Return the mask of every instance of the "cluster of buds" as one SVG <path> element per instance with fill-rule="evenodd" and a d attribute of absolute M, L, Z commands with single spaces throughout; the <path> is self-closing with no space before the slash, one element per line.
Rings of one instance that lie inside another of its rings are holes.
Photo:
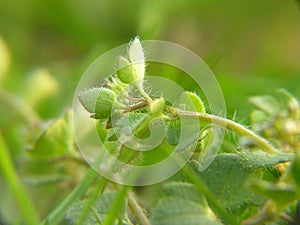
<path fill-rule="evenodd" d="M 280 89 L 279 92 L 284 100 L 283 103 L 276 99 L 272 97 L 268 96 L 259 96 L 250 98 L 250 101 L 257 109 L 251 113 L 251 120 L 253 129 L 276 144 L 278 148 L 288 152 L 294 151 L 296 146 L 299 141 L 300 133 L 299 107 L 299 103 L 296 98 L 291 95 L 291 94 L 284 90 Z"/>
<path fill-rule="evenodd" d="M 107 119 L 111 117 L 113 107 L 125 108 L 125 106 L 117 102 L 117 97 L 124 88 L 126 88 L 126 85 L 134 83 L 141 89 L 142 89 L 143 80 L 145 71 L 145 62 L 143 50 L 139 38 L 135 37 L 129 44 L 128 49 L 128 59 L 123 56 L 119 56 L 117 59 L 117 68 L 116 75 L 111 76 L 103 86 L 103 87 L 92 88 L 83 92 L 79 97 L 80 102 L 88 112 L 92 113 L 92 117 L 96 119 Z"/>

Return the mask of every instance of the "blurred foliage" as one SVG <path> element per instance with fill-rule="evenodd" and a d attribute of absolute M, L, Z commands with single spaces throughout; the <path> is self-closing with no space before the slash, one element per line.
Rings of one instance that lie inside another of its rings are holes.
<path fill-rule="evenodd" d="M 126 43 L 135 35 L 139 35 L 142 40 L 159 39 L 177 43 L 190 49 L 203 58 L 214 72 L 223 90 L 226 101 L 229 117 L 233 116 L 235 109 L 237 118 L 247 124 L 251 121 L 248 116 L 251 107 L 247 101 L 250 96 L 270 94 L 277 88 L 285 87 L 296 96 L 300 97 L 300 12 L 298 2 L 291 0 L 281 1 L 277 0 L 229 1 L 221 0 L 185 1 L 181 0 L 169 1 L 97 1 L 61 0 L 45 1 L 29 0 L 25 1 L 11 0 L 0 2 L 0 131 L 3 135 L 18 173 L 25 184 L 42 218 L 61 201 L 76 184 L 85 171 L 84 163 L 80 162 L 73 140 L 66 144 L 55 138 L 47 136 L 52 127 L 56 127 L 63 135 L 70 136 L 68 108 L 72 105 L 75 88 L 80 78 L 87 67 L 95 58 L 116 46 Z M 18 213 L 12 194 L 0 174 L 0 224 L 3 220 L 11 224 Z M 35 143 L 52 157 L 46 158 L 31 158 L 27 153 L 29 140 Z M 188 79 L 169 71 L 164 76 L 184 85 L 184 89 L 193 90 L 197 87 Z M 62 151 L 51 153 L 50 145 Z M 277 121 L 277 117 L 266 122 L 273 125 Z M 295 164 L 294 171 L 299 171 L 299 159 Z M 59 157 L 63 150 L 68 151 L 67 156 Z M 290 140 L 283 139 L 283 145 Z M 79 163 L 83 167 L 73 167 Z"/>

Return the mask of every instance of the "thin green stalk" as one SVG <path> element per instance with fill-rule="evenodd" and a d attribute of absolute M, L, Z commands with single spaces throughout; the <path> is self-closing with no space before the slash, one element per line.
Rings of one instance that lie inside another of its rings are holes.
<path fill-rule="evenodd" d="M 230 215 L 228 211 L 226 211 L 225 207 L 216 199 L 206 185 L 203 184 L 199 179 L 195 173 L 190 167 L 186 166 L 183 169 L 183 171 L 192 182 L 193 180 L 193 182 L 201 193 L 202 193 L 206 196 L 207 200 L 214 211 L 217 214 L 222 217 L 225 222 L 230 225 L 240 225 L 240 221 L 239 223 L 234 217 Z"/>
<path fill-rule="evenodd" d="M 260 147 L 267 152 L 272 153 L 278 153 L 279 151 L 266 140 L 240 124 L 228 119 L 210 114 L 193 112 L 184 111 L 176 109 L 179 116 L 190 118 L 194 118 L 198 119 L 202 121 L 209 122 L 219 126 L 235 132 L 240 135 L 244 136 L 249 137 Z"/>
<path fill-rule="evenodd" d="M 125 186 L 125 185 L 120 188 L 120 189 L 117 193 L 115 198 L 109 210 L 108 215 L 104 223 L 104 225 L 113 225 L 118 213 L 120 210 L 125 199 L 129 186 Z"/>
<path fill-rule="evenodd" d="M 103 191 L 107 182 L 107 180 L 103 178 L 101 178 L 101 179 L 98 183 L 98 184 L 88 200 L 87 201 L 82 210 L 79 217 L 78 224 L 79 225 L 85 224 L 84 223 L 88 215 L 89 211 L 92 207 L 95 201 L 99 194 L 101 194 Z"/>
<path fill-rule="evenodd" d="M 137 218 L 137 219 L 141 225 L 151 225 L 151 223 L 150 223 L 141 206 L 139 205 L 133 192 L 129 192 L 128 195 L 128 202 L 130 207 L 131 207 L 135 214 Z"/>
<path fill-rule="evenodd" d="M 21 214 L 24 220 L 27 225 L 35 225 L 39 224 L 39 217 L 28 195 L 19 178 L 18 177 L 12 161 L 10 155 L 8 148 L 3 138 L 1 132 L 0 134 L 0 167 L 7 182 L 15 197 Z"/>
<path fill-rule="evenodd" d="M 92 185 L 98 175 L 96 171 L 92 168 L 90 168 L 87 172 L 85 176 L 71 193 L 61 202 L 59 206 L 55 208 L 45 220 L 42 224 L 47 224 L 56 225 L 60 224 L 63 219 L 64 219 L 65 213 L 68 207 L 77 199 L 83 196 L 91 185 Z"/>
<path fill-rule="evenodd" d="M 149 103 L 153 102 L 152 98 L 146 93 L 142 86 L 143 85 L 139 83 L 135 83 L 135 85 L 137 89 L 142 96 L 143 97 L 147 100 L 148 104 Z"/>

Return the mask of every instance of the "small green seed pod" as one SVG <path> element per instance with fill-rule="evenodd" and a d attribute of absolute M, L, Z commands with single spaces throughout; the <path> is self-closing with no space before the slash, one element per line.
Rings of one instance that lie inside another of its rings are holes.
<path fill-rule="evenodd" d="M 105 119 L 110 117 L 113 105 L 116 99 L 116 95 L 114 92 L 107 88 L 93 88 L 83 92 L 83 94 L 79 96 L 79 99 L 81 103 L 87 111 L 91 113 L 95 113 L 94 117 L 98 119 Z"/>
<path fill-rule="evenodd" d="M 150 113 L 152 116 L 157 116 L 161 115 L 164 109 L 165 105 L 165 100 L 162 98 L 158 98 L 160 99 L 155 99 L 150 105 L 149 107 Z"/>
<path fill-rule="evenodd" d="M 117 70 L 118 68 L 117 74 L 119 78 L 123 83 L 128 84 L 134 82 L 143 78 L 141 75 L 142 74 L 137 73 L 137 72 L 134 67 L 125 57 L 119 55 L 117 65 Z"/>

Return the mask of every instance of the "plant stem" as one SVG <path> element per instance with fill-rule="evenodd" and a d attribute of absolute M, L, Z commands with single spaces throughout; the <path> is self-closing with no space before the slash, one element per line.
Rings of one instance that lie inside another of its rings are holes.
<path fill-rule="evenodd" d="M 92 168 L 90 168 L 87 172 L 85 176 L 71 193 L 61 202 L 59 206 L 55 208 L 55 209 L 45 220 L 42 224 L 47 224 L 56 225 L 60 224 L 63 219 L 65 215 L 66 209 L 77 199 L 81 197 L 85 194 L 87 190 L 93 183 L 97 177 L 98 175 L 96 171 Z"/>
<path fill-rule="evenodd" d="M 25 189 L 17 175 L 17 174 L 12 161 L 10 155 L 8 148 L 3 138 L 1 132 L 0 134 L 0 167 L 6 180 L 12 191 L 16 199 L 19 209 L 26 224 L 31 225 L 35 225 L 39 224 L 39 218 L 38 214 L 32 204 L 32 202 L 29 197 L 28 194 Z"/>
<path fill-rule="evenodd" d="M 105 219 L 104 225 L 113 225 L 118 213 L 120 210 L 122 206 L 122 204 L 125 199 L 126 194 L 129 187 L 124 185 L 120 189 L 117 193 L 115 198 L 111 206 L 107 215 L 108 215 L 106 221 Z"/>
<path fill-rule="evenodd" d="M 85 224 L 84 223 L 88 215 L 89 211 L 90 209 L 91 211 L 92 206 L 94 203 L 99 193 L 102 193 L 104 189 L 107 182 L 107 180 L 103 178 L 101 178 L 101 179 L 98 183 L 98 184 L 90 197 L 87 201 L 82 210 L 79 217 L 78 224 L 79 225 Z"/>
<path fill-rule="evenodd" d="M 137 89 L 142 96 L 143 97 L 147 100 L 147 102 L 151 103 L 152 102 L 153 102 L 152 98 L 144 91 L 142 84 L 138 83 L 135 83 L 135 85 Z"/>
<path fill-rule="evenodd" d="M 132 209 L 136 215 L 136 216 L 138 220 L 141 225 L 151 225 L 151 224 L 148 219 L 140 205 L 139 205 L 133 192 L 129 192 L 128 195 L 128 201 L 129 205 Z"/>
<path fill-rule="evenodd" d="M 235 132 L 243 136 L 249 137 L 260 147 L 267 152 L 272 153 L 278 153 L 279 151 L 266 140 L 240 124 L 228 119 L 221 117 L 204 113 L 191 112 L 182 110 L 176 109 L 178 116 L 182 116 L 183 117 L 199 119 L 199 120 L 212 123 L 219 126 Z"/>

